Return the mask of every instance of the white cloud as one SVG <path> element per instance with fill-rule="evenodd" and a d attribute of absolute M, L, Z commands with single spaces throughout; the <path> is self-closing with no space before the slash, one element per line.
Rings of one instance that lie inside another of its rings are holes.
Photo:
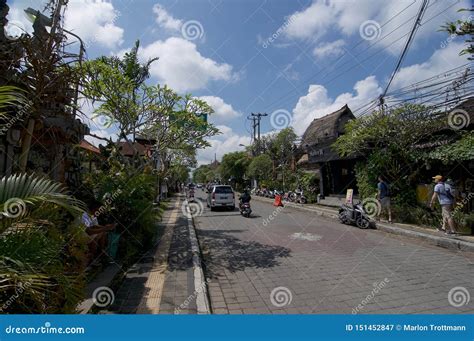
<path fill-rule="evenodd" d="M 327 29 L 335 24 L 334 19 L 334 7 L 329 6 L 321 1 L 314 1 L 309 7 L 301 11 L 297 11 L 290 16 L 288 20 L 288 25 L 285 30 L 285 35 L 289 37 L 303 40 L 310 39 L 316 39 L 324 35 L 327 31 Z"/>
<path fill-rule="evenodd" d="M 119 46 L 123 43 L 123 36 L 124 30 L 115 24 L 120 14 L 114 7 L 111 1 L 103 0 L 69 0 L 65 15 L 65 27 L 81 37 L 87 45 L 95 44 L 99 44 L 108 48 L 113 49 Z"/>
<path fill-rule="evenodd" d="M 70 31 L 80 36 L 86 45 L 98 44 L 111 49 L 115 49 L 123 43 L 123 38 L 124 30 L 115 24 L 120 14 L 114 7 L 111 1 L 107 0 L 69 0 L 65 14 L 65 28 Z M 18 0 L 11 6 L 8 18 L 10 22 L 14 22 L 21 26 L 27 32 L 31 34 L 33 31 L 32 24 L 25 15 L 24 10 L 29 7 L 42 11 L 45 7 L 46 1 L 35 1 L 32 6 L 32 1 Z M 44 14 L 49 16 L 49 12 Z"/>
<path fill-rule="evenodd" d="M 382 89 L 380 88 L 375 76 L 370 76 L 357 82 L 354 86 L 355 93 L 342 93 L 334 100 L 328 96 L 327 88 L 321 85 L 309 85 L 308 94 L 299 99 L 293 111 L 293 117 L 292 124 L 297 134 L 302 135 L 313 119 L 322 117 L 335 111 L 347 104 L 352 111 L 377 97 L 381 93 Z"/>
<path fill-rule="evenodd" d="M 214 96 L 202 96 L 198 98 L 206 102 L 213 108 L 215 112 L 211 116 L 211 122 L 222 121 L 227 121 L 241 116 L 242 114 L 234 109 L 230 104 L 224 102 L 222 98 Z"/>
<path fill-rule="evenodd" d="M 156 22 L 159 26 L 171 31 L 179 31 L 181 28 L 183 24 L 182 20 L 174 18 L 173 16 L 169 14 L 165 8 L 159 4 L 157 4 L 153 7 L 153 11 L 156 15 Z"/>
<path fill-rule="evenodd" d="M 341 39 L 340 39 L 333 42 L 323 43 L 314 48 L 313 53 L 317 58 L 337 57 L 343 54 L 344 52 L 345 41 Z"/>
<path fill-rule="evenodd" d="M 379 41 L 374 49 L 381 47 L 386 47 L 389 53 L 398 55 L 406 39 L 402 37 L 410 31 L 420 7 L 421 1 L 406 1 L 378 0 L 375 5 L 374 0 L 350 0 L 338 1 L 314 0 L 312 4 L 303 10 L 293 13 L 291 22 L 285 33 L 288 39 L 305 40 L 311 39 L 317 41 L 322 39 L 326 34 L 338 32 L 346 36 L 354 36 L 357 42 L 360 38 L 359 31 L 360 25 L 369 20 L 376 21 L 381 27 L 379 39 L 387 35 L 384 39 Z M 416 48 L 429 37 L 437 36 L 441 41 L 448 35 L 438 32 L 440 27 L 446 22 L 462 17 L 457 11 L 461 8 L 467 8 L 471 6 L 469 0 L 460 0 L 459 3 L 451 3 L 444 1 L 431 2 L 424 15 L 421 26 L 417 32 L 412 48 Z M 372 40 L 371 44 L 379 40 Z"/>
<path fill-rule="evenodd" d="M 246 150 L 239 144 L 249 145 L 251 140 L 249 136 L 241 136 L 233 131 L 229 126 L 221 125 L 216 127 L 220 129 L 222 134 L 208 139 L 208 141 L 212 146 L 205 149 L 198 150 L 197 157 L 198 163 L 199 165 L 212 163 L 216 154 L 217 160 L 221 160 L 223 155 L 230 152 L 241 151 Z"/>
<path fill-rule="evenodd" d="M 166 84 L 178 92 L 183 92 L 196 90 L 205 88 L 212 81 L 234 81 L 237 77 L 232 71 L 232 66 L 225 63 L 219 63 L 212 59 L 202 56 L 194 43 L 184 39 L 176 37 L 171 37 L 164 41 L 160 40 L 142 48 L 139 55 L 145 59 L 159 57 L 159 60 L 153 63 L 150 70 L 152 76 L 156 77 L 159 81 Z"/>
<path fill-rule="evenodd" d="M 428 60 L 419 64 L 415 64 L 401 68 L 397 75 L 395 76 L 391 90 L 406 86 L 434 76 L 468 63 L 466 55 L 459 56 L 459 52 L 466 46 L 462 43 L 453 41 L 447 45 L 443 50 L 443 48 L 436 50 Z"/>

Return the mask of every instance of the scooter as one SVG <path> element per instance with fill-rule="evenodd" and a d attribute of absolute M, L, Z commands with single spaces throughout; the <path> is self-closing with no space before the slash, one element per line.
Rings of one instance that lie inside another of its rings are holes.
<path fill-rule="evenodd" d="M 366 229 L 370 227 L 372 222 L 370 217 L 365 211 L 361 202 L 357 204 L 344 204 L 340 207 L 338 216 L 341 223 L 351 225 L 355 224 L 358 227 L 362 229 Z"/>
<path fill-rule="evenodd" d="M 296 192 L 297 198 L 297 202 L 301 204 L 305 204 L 307 203 L 307 199 L 304 195 L 303 191 L 302 190 L 298 192 Z"/>
<path fill-rule="evenodd" d="M 240 214 L 245 217 L 249 218 L 252 212 L 251 207 L 249 202 L 244 202 L 246 203 L 240 203 L 239 207 L 240 211 Z"/>
<path fill-rule="evenodd" d="M 195 202 L 194 191 L 193 189 L 190 189 L 188 193 L 188 197 L 187 198 L 188 202 Z"/>

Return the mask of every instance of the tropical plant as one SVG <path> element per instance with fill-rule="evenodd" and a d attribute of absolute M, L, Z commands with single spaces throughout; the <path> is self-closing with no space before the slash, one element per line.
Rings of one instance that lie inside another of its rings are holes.
<path fill-rule="evenodd" d="M 17 87 L 11 86 L 0 86 L 0 117 L 6 114 L 6 110 L 10 107 L 14 106 L 18 107 L 27 103 L 27 99 L 25 95 L 23 90 Z"/>
<path fill-rule="evenodd" d="M 84 285 L 83 276 L 86 243 L 84 231 L 79 224 L 74 223 L 75 218 L 86 208 L 82 202 L 67 194 L 65 189 L 61 184 L 29 174 L 7 176 L 0 180 L 0 301 L 0 311 L 15 313 L 73 313 L 77 304 L 82 298 Z"/>
<path fill-rule="evenodd" d="M 464 17 L 453 22 L 449 22 L 442 26 L 440 30 L 448 32 L 452 36 L 467 36 L 465 42 L 467 46 L 458 54 L 463 55 L 468 54 L 468 60 L 474 60 L 474 25 L 472 19 L 472 14 L 468 18 Z M 474 12 L 474 5 L 469 9 L 461 9 L 457 12 Z"/>
<path fill-rule="evenodd" d="M 3 177 L 0 181 L 0 211 L 2 215 L 0 233 L 4 231 L 14 220 L 22 217 L 27 213 L 28 205 L 31 205 L 33 208 L 45 203 L 55 204 L 65 209 L 75 216 L 86 210 L 85 204 L 66 193 L 62 184 L 53 181 L 45 178 L 39 178 L 33 175 L 23 174 L 11 175 L 13 176 Z"/>

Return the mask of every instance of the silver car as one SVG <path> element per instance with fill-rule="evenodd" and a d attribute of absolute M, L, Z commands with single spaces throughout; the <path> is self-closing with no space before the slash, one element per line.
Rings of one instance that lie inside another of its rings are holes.
<path fill-rule="evenodd" d="M 235 209 L 235 194 L 231 186 L 227 185 L 214 185 L 208 193 L 207 202 L 207 206 L 212 210 L 217 207 L 224 207 L 229 208 L 233 210 Z"/>

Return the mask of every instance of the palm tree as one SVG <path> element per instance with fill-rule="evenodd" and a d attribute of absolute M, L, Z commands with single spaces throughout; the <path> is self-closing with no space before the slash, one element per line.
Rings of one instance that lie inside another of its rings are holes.
<path fill-rule="evenodd" d="M 0 233 L 4 232 L 16 219 L 20 219 L 27 214 L 28 206 L 34 208 L 41 204 L 47 203 L 57 205 L 65 209 L 75 216 L 82 213 L 86 208 L 84 203 L 65 193 L 65 189 L 61 184 L 45 178 L 40 178 L 34 175 L 20 174 L 22 175 L 13 175 L 0 179 L 0 213 L 3 217 L 0 226 Z"/>

